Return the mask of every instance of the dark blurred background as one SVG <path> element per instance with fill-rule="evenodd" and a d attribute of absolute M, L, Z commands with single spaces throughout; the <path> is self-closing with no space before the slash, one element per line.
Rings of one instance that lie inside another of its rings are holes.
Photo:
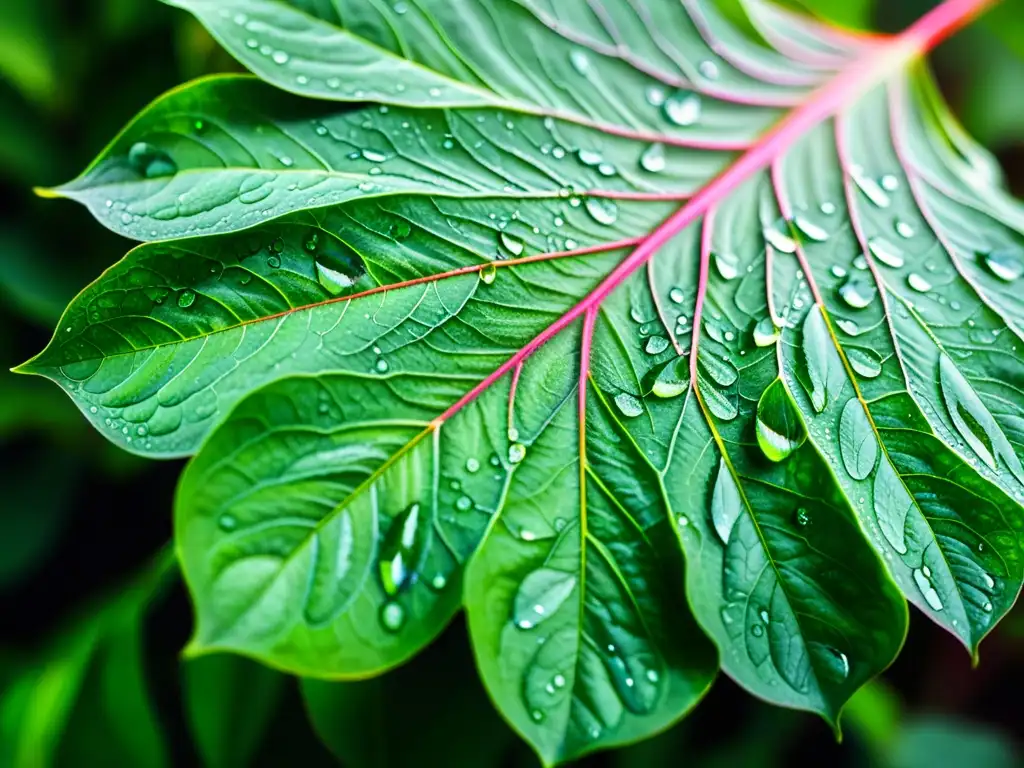
<path fill-rule="evenodd" d="M 73 178 L 136 112 L 164 90 L 204 73 L 238 69 L 189 15 L 150 0 L 0 0 L 0 560 L 0 766 L 242 765 L 332 765 L 331 750 L 356 766 L 533 766 L 537 762 L 493 714 L 476 679 L 461 620 L 421 659 L 380 681 L 332 689 L 351 716 L 318 725 L 328 747 L 316 738 L 295 683 L 241 660 L 209 659 L 184 665 L 177 656 L 191 632 L 189 604 L 165 549 L 171 537 L 171 503 L 180 462 L 150 463 L 123 453 L 93 431 L 57 387 L 41 379 L 15 376 L 6 370 L 42 349 L 69 299 L 132 245 L 104 229 L 76 204 L 38 199 L 30 190 Z M 838 766 L 1021 766 L 1018 742 L 1024 741 L 1019 694 L 1024 688 L 1024 613 L 1018 608 L 984 644 L 978 670 L 956 641 L 915 613 L 905 652 L 884 677 L 857 696 L 846 713 L 842 746 L 816 717 L 761 705 L 722 676 L 691 718 L 649 743 L 585 760 L 586 765 L 645 766 L 666 764 L 773 766 L 806 759 Z M 1024 0 L 1008 0 L 988 17 L 943 46 L 933 60 L 944 91 L 970 132 L 999 157 L 1016 194 L 1024 193 Z M 807 0 L 808 10 L 847 26 L 896 31 L 937 3 L 926 0 Z M 469 733 L 473 736 L 459 752 L 447 752 Z"/>

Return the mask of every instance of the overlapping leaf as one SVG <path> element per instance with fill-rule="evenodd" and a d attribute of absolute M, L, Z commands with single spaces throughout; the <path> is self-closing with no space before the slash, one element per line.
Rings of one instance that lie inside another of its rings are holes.
<path fill-rule="evenodd" d="M 895 41 L 853 39 L 753 2 L 749 12 L 768 47 L 742 37 L 702 2 L 551 3 L 524 0 L 396 3 L 179 0 L 257 75 L 298 97 L 239 76 L 201 81 L 167 95 L 141 114 L 81 177 L 56 192 L 83 201 L 113 230 L 155 242 L 135 249 L 74 301 L 48 349 L 24 368 L 54 378 L 103 432 L 143 455 L 198 455 L 184 475 L 177 504 L 178 546 L 199 615 L 193 650 L 234 649 L 307 676 L 359 677 L 391 667 L 421 649 L 465 605 L 480 672 L 504 715 L 551 762 L 641 737 L 670 724 L 697 701 L 713 677 L 713 652 L 688 615 L 715 641 L 724 671 L 761 697 L 836 718 L 851 692 L 894 659 L 907 628 L 904 596 L 973 649 L 1014 601 L 1022 583 L 1022 307 L 1015 282 L 1024 272 L 1024 211 L 1001 191 L 993 164 L 955 125 L 912 60 L 984 3 L 955 0 Z"/>

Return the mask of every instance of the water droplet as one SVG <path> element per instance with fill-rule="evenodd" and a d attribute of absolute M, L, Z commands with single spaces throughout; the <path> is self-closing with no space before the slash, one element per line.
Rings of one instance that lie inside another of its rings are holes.
<path fill-rule="evenodd" d="M 365 272 L 365 267 L 360 255 L 355 251 L 335 238 L 328 238 L 321 245 L 315 260 L 315 264 L 318 282 L 330 295 L 337 295 L 352 288 Z"/>
<path fill-rule="evenodd" d="M 267 260 L 267 265 L 271 268 L 276 269 L 280 267 L 282 262 L 279 256 L 275 255 L 270 255 Z"/>
<path fill-rule="evenodd" d="M 658 355 L 664 352 L 669 346 L 669 340 L 662 336 L 652 336 L 647 339 L 645 350 L 648 354 L 654 355 Z"/>
<path fill-rule="evenodd" d="M 282 65 L 288 62 L 290 58 L 286 52 L 282 51 L 275 51 L 272 56 L 272 60 L 277 64 Z"/>
<path fill-rule="evenodd" d="M 590 60 L 586 53 L 580 49 L 573 49 L 570 53 L 570 63 L 577 73 L 582 75 L 586 75 L 590 68 Z"/>
<path fill-rule="evenodd" d="M 681 92 L 672 95 L 663 104 L 664 114 L 671 123 L 683 127 L 692 125 L 700 119 L 702 108 L 700 97 L 694 93 Z"/>
<path fill-rule="evenodd" d="M 877 291 L 874 285 L 862 279 L 855 277 L 851 277 L 844 285 L 839 288 L 839 296 L 850 307 L 856 309 L 863 309 L 870 305 L 874 299 Z"/>
<path fill-rule="evenodd" d="M 534 628 L 555 614 L 561 606 L 574 592 L 577 582 L 576 575 L 545 567 L 541 567 L 527 575 L 521 584 L 514 599 L 512 620 L 514 625 L 522 629 L 530 629 Z"/>
<path fill-rule="evenodd" d="M 897 221 L 895 225 L 895 229 L 898 235 L 905 239 L 912 238 L 915 234 L 916 231 L 913 226 L 906 222 L 902 221 Z"/>
<path fill-rule="evenodd" d="M 739 259 L 735 254 L 724 252 L 714 251 L 714 262 L 716 269 L 721 277 L 725 280 L 731 280 L 737 277 L 739 273 Z"/>
<path fill-rule="evenodd" d="M 442 574 L 437 574 L 431 581 L 431 585 L 434 590 L 439 591 L 444 589 L 447 585 L 447 581 L 446 577 Z"/>
<path fill-rule="evenodd" d="M 779 329 L 775 326 L 774 321 L 769 317 L 761 319 L 756 325 L 753 332 L 753 338 L 754 342 L 757 347 L 767 347 L 776 343 L 779 337 Z"/>
<path fill-rule="evenodd" d="M 184 309 L 192 306 L 196 298 L 196 293 L 189 289 L 183 289 L 178 295 L 177 302 L 179 307 Z"/>
<path fill-rule="evenodd" d="M 412 575 L 419 566 L 423 551 L 424 537 L 421 533 L 420 520 L 421 505 L 417 502 L 413 502 L 392 519 L 381 545 L 379 560 L 379 572 L 382 585 L 387 594 L 393 596 L 409 583 Z M 424 525 L 423 530 L 429 529 L 429 525 Z"/>
<path fill-rule="evenodd" d="M 238 524 L 237 519 L 235 516 L 229 513 L 225 513 L 220 516 L 218 520 L 218 524 L 221 530 L 228 532 L 236 529 Z"/>
<path fill-rule="evenodd" d="M 808 314 L 802 327 L 802 348 L 811 384 L 811 405 L 818 414 L 824 410 L 827 400 L 828 388 L 829 354 L 833 344 L 830 333 L 819 307 L 815 305 Z"/>
<path fill-rule="evenodd" d="M 490 263 L 481 267 L 479 273 L 480 280 L 484 283 L 489 285 L 494 283 L 497 273 L 497 269 L 494 263 Z"/>
<path fill-rule="evenodd" d="M 526 446 L 520 443 L 513 443 L 508 450 L 508 459 L 509 463 L 514 465 L 522 462 L 526 455 L 527 451 Z"/>
<path fill-rule="evenodd" d="M 744 507 L 744 503 L 739 488 L 731 471 L 723 458 L 719 461 L 719 467 L 713 491 L 711 503 L 711 516 L 716 533 L 724 544 L 728 544 L 733 529 Z"/>
<path fill-rule="evenodd" d="M 781 462 L 802 445 L 806 438 L 806 430 L 793 402 L 781 379 L 776 379 L 764 392 L 758 402 L 756 424 L 756 435 L 759 446 L 766 457 L 773 462 Z"/>
<path fill-rule="evenodd" d="M 587 211 L 596 222 L 603 225 L 613 225 L 617 219 L 618 211 L 617 205 L 613 201 L 599 198 L 587 198 L 585 204 Z"/>
<path fill-rule="evenodd" d="M 857 397 L 851 397 L 845 405 L 840 419 L 839 438 L 841 457 L 847 472 L 854 480 L 864 480 L 873 472 L 878 456 L 878 444 L 872 427 L 863 405 Z"/>
<path fill-rule="evenodd" d="M 614 401 L 621 414 L 627 418 L 634 418 L 643 414 L 644 410 L 643 406 L 639 399 L 633 395 L 625 392 L 622 392 L 615 396 Z"/>
<path fill-rule="evenodd" d="M 856 373 L 865 378 L 872 379 L 880 375 L 882 370 L 882 362 L 874 351 L 851 348 L 847 352 L 847 357 L 851 366 Z"/>
<path fill-rule="evenodd" d="M 935 611 L 941 611 L 944 607 L 940 597 L 923 568 L 919 568 L 913 570 L 913 576 L 918 587 L 928 605 Z"/>
<path fill-rule="evenodd" d="M 831 216 L 835 213 L 837 209 L 835 204 L 827 201 L 820 204 L 820 209 L 823 214 Z"/>
<path fill-rule="evenodd" d="M 131 146 L 128 156 L 129 163 L 136 172 L 146 178 L 155 178 L 169 176 L 176 174 L 178 170 L 177 165 L 166 152 L 145 142 L 137 142 Z"/>
<path fill-rule="evenodd" d="M 991 575 L 986 572 L 985 571 L 982 575 L 986 588 L 990 591 L 994 590 L 996 585 L 995 581 Z"/>
<path fill-rule="evenodd" d="M 663 144 L 659 143 L 653 143 L 645 150 L 640 157 L 640 164 L 643 169 L 651 173 L 658 173 L 664 170 L 666 163 L 665 152 Z"/>
<path fill-rule="evenodd" d="M 688 379 L 689 367 L 687 361 L 683 358 L 679 358 L 666 364 L 657 376 L 652 388 L 652 394 L 660 398 L 672 398 L 680 395 L 688 389 L 689 383 Z"/>
<path fill-rule="evenodd" d="M 875 205 L 880 208 L 888 208 L 891 203 L 890 197 L 875 180 L 865 175 L 859 166 L 854 166 L 850 168 L 850 175 L 863 194 Z"/>
<path fill-rule="evenodd" d="M 388 631 L 395 632 L 399 631 L 403 625 L 405 620 L 405 611 L 402 606 L 395 602 L 389 602 L 384 604 L 381 611 L 381 620 L 383 625 Z"/>
<path fill-rule="evenodd" d="M 475 458 L 470 458 L 466 460 L 465 468 L 466 466 L 466 471 L 472 474 L 477 472 L 480 468 L 480 462 Z"/>
<path fill-rule="evenodd" d="M 780 219 L 775 225 L 764 227 L 763 234 L 765 239 L 774 249 L 783 253 L 794 254 L 797 250 L 797 245 L 788 232 L 788 225 L 786 225 L 785 220 Z"/>
<path fill-rule="evenodd" d="M 716 80 L 719 76 L 719 68 L 716 62 L 709 60 L 702 60 L 698 66 L 698 70 L 703 77 L 709 80 Z"/>
<path fill-rule="evenodd" d="M 919 293 L 926 293 L 932 289 L 932 284 L 925 278 L 917 273 L 911 273 L 907 278 L 907 282 L 910 288 Z"/>
<path fill-rule="evenodd" d="M 471 509 L 473 505 L 472 499 L 468 496 L 462 495 L 456 502 L 456 508 L 460 511 L 467 511 Z"/>
<path fill-rule="evenodd" d="M 805 527 L 810 524 L 811 520 L 810 513 L 805 509 L 801 508 L 797 510 L 795 517 L 797 524 L 801 527 Z"/>
<path fill-rule="evenodd" d="M 539 723 L 543 722 L 545 718 L 545 714 L 542 710 L 538 709 L 534 709 L 531 713 L 531 718 L 534 722 Z"/>
<path fill-rule="evenodd" d="M 759 637 L 763 636 L 764 632 L 763 626 L 759 624 L 755 624 L 751 629 L 752 633 L 755 637 Z"/>
<path fill-rule="evenodd" d="M 895 247 L 888 241 L 883 238 L 873 238 L 868 243 L 868 247 L 871 254 L 879 261 L 889 267 L 898 269 L 904 266 L 904 260 Z"/>
<path fill-rule="evenodd" d="M 827 231 L 805 218 L 799 215 L 794 218 L 794 224 L 799 231 L 807 238 L 816 242 L 824 242 L 830 237 Z"/>
<path fill-rule="evenodd" d="M 669 297 L 672 302 L 676 304 L 680 304 L 684 301 L 685 297 L 684 293 L 681 289 L 677 288 L 672 288 L 669 293 Z"/>
<path fill-rule="evenodd" d="M 895 175 L 887 174 L 881 178 L 881 185 L 884 190 L 891 192 L 897 190 L 899 187 L 899 181 Z"/>
<path fill-rule="evenodd" d="M 518 257 L 523 253 L 524 247 L 523 243 L 513 238 L 504 232 L 500 232 L 499 238 L 501 243 L 509 252 Z"/>
<path fill-rule="evenodd" d="M 1012 282 L 1024 275 L 1024 262 L 1011 253 L 1004 251 L 993 251 L 983 256 L 984 264 L 993 275 L 1006 282 Z"/>

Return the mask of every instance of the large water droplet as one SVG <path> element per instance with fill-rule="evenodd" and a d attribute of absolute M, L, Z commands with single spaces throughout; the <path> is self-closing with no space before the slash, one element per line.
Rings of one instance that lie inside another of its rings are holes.
<path fill-rule="evenodd" d="M 754 342 L 757 347 L 767 347 L 776 343 L 779 337 L 779 331 L 771 317 L 764 317 L 756 325 L 753 332 L 753 338 Z"/>
<path fill-rule="evenodd" d="M 993 251 L 983 256 L 985 265 L 991 273 L 1003 281 L 1012 282 L 1024 275 L 1024 263 L 1018 257 L 1007 251 Z"/>
<path fill-rule="evenodd" d="M 326 238 L 320 246 L 314 262 L 318 281 L 327 292 L 333 295 L 337 295 L 351 289 L 365 273 L 365 266 L 360 255 L 348 246 L 335 238 Z"/>
<path fill-rule="evenodd" d="M 773 462 L 781 462 L 794 452 L 806 440 L 806 430 L 791 397 L 780 379 L 776 379 L 764 392 L 759 400 L 757 408 L 756 435 L 759 446 L 766 457 Z"/>
<path fill-rule="evenodd" d="M 532 629 L 552 616 L 575 590 L 577 580 L 575 575 L 550 568 L 542 567 L 530 573 L 522 582 L 515 596 L 513 607 L 513 622 L 519 629 Z"/>
<path fill-rule="evenodd" d="M 138 174 L 148 178 L 155 178 L 169 176 L 176 174 L 178 169 L 176 164 L 166 152 L 145 142 L 136 142 L 129 150 L 128 159 L 131 166 Z"/>
<path fill-rule="evenodd" d="M 792 254 L 796 253 L 797 249 L 797 245 L 795 241 L 791 236 L 787 225 L 784 219 L 781 219 L 773 225 L 764 227 L 763 232 L 764 238 L 771 247 L 780 252 Z"/>
<path fill-rule="evenodd" d="M 663 104 L 664 113 L 668 120 L 678 126 L 691 126 L 700 119 L 702 108 L 700 97 L 695 93 L 680 92 L 672 95 Z"/>
<path fill-rule="evenodd" d="M 738 408 L 734 399 L 724 394 L 710 384 L 702 377 L 698 377 L 698 382 L 700 386 L 700 393 L 703 400 L 712 414 L 723 421 L 730 421 L 738 415 Z"/>
<path fill-rule="evenodd" d="M 591 197 L 586 199 L 585 206 L 587 211 L 596 222 L 603 225 L 613 225 L 617 219 L 618 213 L 617 205 L 612 201 L 604 199 Z"/>
<path fill-rule="evenodd" d="M 634 418 L 643 414 L 644 410 L 642 403 L 638 398 L 631 394 L 622 392 L 614 397 L 615 404 L 621 414 L 627 418 Z"/>
<path fill-rule="evenodd" d="M 496 278 L 497 272 L 496 265 L 492 262 L 481 267 L 479 272 L 480 280 L 487 285 L 493 284 Z"/>
<path fill-rule="evenodd" d="M 910 288 L 919 293 L 926 293 L 932 289 L 932 285 L 931 282 L 921 275 L 917 273 L 911 273 L 907 278 L 907 282 Z"/>
<path fill-rule="evenodd" d="M 833 342 L 828 328 L 819 307 L 815 305 L 808 314 L 804 322 L 802 332 L 802 348 L 811 384 L 811 400 L 814 410 L 820 414 L 827 404 L 829 359 Z"/>
<path fill-rule="evenodd" d="M 876 296 L 877 290 L 873 284 L 857 276 L 852 276 L 844 285 L 839 288 L 839 296 L 850 307 L 856 309 L 861 309 L 865 308 L 871 304 Z"/>
<path fill-rule="evenodd" d="M 502 245 L 514 256 L 520 256 L 523 252 L 524 248 L 524 244 L 520 241 L 512 237 L 505 232 L 501 232 L 499 236 Z"/>
<path fill-rule="evenodd" d="M 724 544 L 728 544 L 733 528 L 741 513 L 743 506 L 743 500 L 738 485 L 723 457 L 720 461 L 712 497 L 711 506 L 712 521 L 716 532 Z"/>
<path fill-rule="evenodd" d="M 928 573 L 926 573 L 926 567 L 914 569 L 913 574 L 914 579 L 926 602 L 933 610 L 938 611 L 943 610 L 944 606 L 939 594 L 930 580 Z"/>
<path fill-rule="evenodd" d="M 688 389 L 689 383 L 688 377 L 689 371 L 689 365 L 685 358 L 677 358 L 664 366 L 657 376 L 651 390 L 652 394 L 660 398 L 671 398 L 681 395 Z"/>
<path fill-rule="evenodd" d="M 669 346 L 669 340 L 662 336 L 652 336 L 647 339 L 645 350 L 648 354 L 654 355 L 658 355 L 664 352 Z"/>
<path fill-rule="evenodd" d="M 721 277 L 726 280 L 731 280 L 738 276 L 739 270 L 739 259 L 735 254 L 715 251 L 713 255 L 716 268 Z"/>
<path fill-rule="evenodd" d="M 407 584 L 419 566 L 424 548 L 424 531 L 429 530 L 429 524 L 424 522 L 421 531 L 420 516 L 422 508 L 420 503 L 414 501 L 392 520 L 381 546 L 379 561 L 379 571 L 382 585 L 387 595 L 395 595 Z"/>
<path fill-rule="evenodd" d="M 865 378 L 870 379 L 875 378 L 881 374 L 882 370 L 882 362 L 875 352 L 870 350 L 866 350 L 855 348 L 850 348 L 847 352 L 847 357 L 852 368 L 859 375 Z"/>
<path fill-rule="evenodd" d="M 880 531 L 893 549 L 900 554 L 906 554 L 908 550 L 906 542 L 906 521 L 909 511 L 915 503 L 893 468 L 887 461 L 882 461 L 874 478 L 873 499 L 873 507 Z"/>

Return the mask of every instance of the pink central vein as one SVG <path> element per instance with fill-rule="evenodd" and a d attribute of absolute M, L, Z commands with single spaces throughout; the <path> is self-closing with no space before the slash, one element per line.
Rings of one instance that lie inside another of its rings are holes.
<path fill-rule="evenodd" d="M 543 345 L 587 312 L 595 311 L 611 293 L 676 235 L 705 215 L 749 178 L 770 165 L 813 127 L 852 102 L 971 21 L 999 0 L 946 0 L 898 36 L 871 50 L 814 93 L 753 146 L 656 229 L 591 292 L 444 412 L 433 424 L 440 425 L 487 390 L 492 384 L 524 361 Z M 696 317 L 700 315 L 708 277 L 709 248 L 702 248 Z M 586 323 L 584 347 L 589 350 L 593 324 Z M 693 329 L 695 349 L 700 328 Z"/>

